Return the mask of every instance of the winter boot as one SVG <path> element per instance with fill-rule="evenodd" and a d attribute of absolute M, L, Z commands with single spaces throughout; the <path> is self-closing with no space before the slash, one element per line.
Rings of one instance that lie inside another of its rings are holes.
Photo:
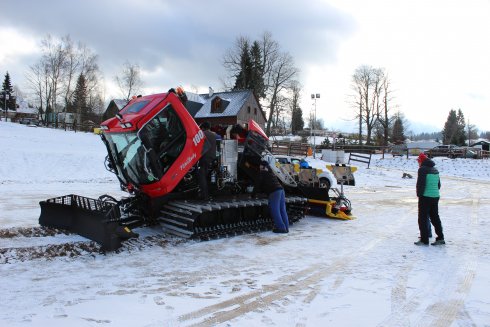
<path fill-rule="evenodd" d="M 420 241 L 414 242 L 415 245 L 420 246 L 428 246 L 429 244 L 429 242 L 423 242 L 422 240 L 418 240 Z"/>
<path fill-rule="evenodd" d="M 439 245 L 445 245 L 445 240 L 443 239 L 435 239 L 437 240 L 433 242 L 430 244 L 434 246 Z"/>

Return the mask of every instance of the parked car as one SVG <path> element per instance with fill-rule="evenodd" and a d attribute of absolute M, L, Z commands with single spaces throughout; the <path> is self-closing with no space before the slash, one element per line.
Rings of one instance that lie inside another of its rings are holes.
<path fill-rule="evenodd" d="M 40 125 L 40 121 L 38 119 L 34 118 L 32 118 L 24 117 L 25 118 L 21 118 L 19 121 L 20 124 L 24 124 L 30 126 L 38 126 Z"/>
<path fill-rule="evenodd" d="M 465 158 L 469 158 L 474 159 L 478 158 L 478 152 L 473 149 L 472 149 L 468 147 L 462 147 L 460 148 L 463 152 L 463 157 Z"/>
<path fill-rule="evenodd" d="M 318 176 L 320 183 L 324 184 L 327 188 L 329 188 L 337 184 L 337 182 L 333 174 L 328 169 L 327 171 L 326 166 Z M 299 157 L 295 157 L 284 155 L 274 155 L 276 161 L 280 163 L 281 164 L 296 164 L 301 165 L 301 158 Z"/>
<path fill-rule="evenodd" d="M 440 145 L 428 150 L 423 152 L 430 158 L 440 156 L 444 156 L 450 158 L 477 158 L 477 152 L 471 149 L 462 147 L 452 144 L 448 145 Z"/>
<path fill-rule="evenodd" d="M 396 144 L 391 147 L 391 153 L 393 157 L 398 156 L 403 156 L 407 154 L 407 148 L 406 144 Z"/>

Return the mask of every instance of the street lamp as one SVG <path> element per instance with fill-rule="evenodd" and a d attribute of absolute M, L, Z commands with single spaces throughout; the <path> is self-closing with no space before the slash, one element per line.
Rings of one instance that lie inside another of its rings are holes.
<path fill-rule="evenodd" d="M 314 102 L 314 109 L 313 122 L 311 127 L 310 125 L 311 130 L 310 131 L 310 135 L 313 134 L 313 158 L 316 158 L 316 141 L 315 134 L 313 130 L 314 125 L 316 125 L 316 100 L 320 98 L 320 94 L 318 93 L 314 94 L 311 94 L 311 98 Z"/>

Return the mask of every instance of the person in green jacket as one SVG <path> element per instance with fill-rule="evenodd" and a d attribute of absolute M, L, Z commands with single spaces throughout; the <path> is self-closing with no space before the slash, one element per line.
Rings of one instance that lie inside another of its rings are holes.
<path fill-rule="evenodd" d="M 435 242 L 431 243 L 431 245 L 443 245 L 445 243 L 442 225 L 438 211 L 438 205 L 440 197 L 440 192 L 439 192 L 441 185 L 438 171 L 435 167 L 435 163 L 422 152 L 417 159 L 419 164 L 418 175 L 416 185 L 416 192 L 418 199 L 418 224 L 420 232 L 420 240 L 413 243 L 416 245 L 429 245 L 429 235 L 428 220 L 430 217 L 430 221 L 434 227 L 437 236 Z"/>

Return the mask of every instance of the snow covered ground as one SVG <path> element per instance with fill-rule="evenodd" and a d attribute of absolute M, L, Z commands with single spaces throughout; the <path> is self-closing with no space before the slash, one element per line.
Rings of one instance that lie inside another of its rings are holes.
<path fill-rule="evenodd" d="M 49 244 L 85 243 L 85 239 L 74 234 L 38 237 L 0 237 L 0 326 L 381 326 L 490 326 L 490 246 L 488 213 L 490 209 L 490 160 L 452 159 L 435 158 L 443 182 L 440 209 L 447 245 L 440 247 L 416 247 L 413 243 L 418 236 L 415 188 L 417 164 L 415 158 L 376 158 L 369 169 L 359 163 L 355 187 L 345 187 L 345 192 L 352 202 L 356 220 L 342 221 L 309 216 L 291 227 L 289 235 L 281 235 L 265 232 L 206 242 L 185 241 L 161 234 L 157 228 L 140 231 L 143 236 L 156 235 L 154 243 L 127 246 L 118 253 L 100 254 L 79 248 L 75 250 L 67 248 L 67 256 L 43 256 L 52 249 Z M 40 211 L 38 202 L 47 198 L 73 193 L 93 197 L 106 193 L 118 197 L 122 196 L 117 179 L 104 168 L 105 149 L 98 136 L 0 122 L 0 229 L 36 226 Z M 40 257 L 21 255 L 26 248 L 36 248 Z M 412 174 L 414 179 L 402 179 L 403 172 Z M 315 160 L 314 165 L 324 164 Z"/>

